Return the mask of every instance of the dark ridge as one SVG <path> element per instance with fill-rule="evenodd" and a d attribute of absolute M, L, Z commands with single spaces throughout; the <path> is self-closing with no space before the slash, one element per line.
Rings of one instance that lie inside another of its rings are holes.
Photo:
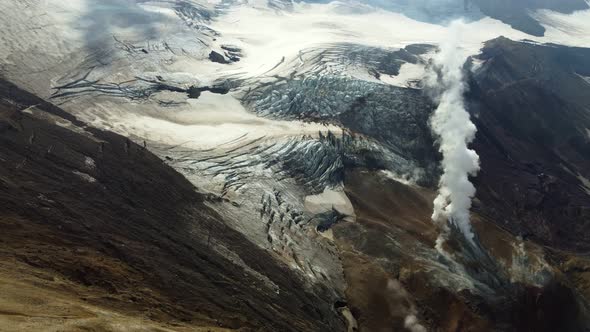
<path fill-rule="evenodd" d="M 229 52 L 232 52 L 237 53 L 241 52 L 241 49 L 239 47 L 231 45 L 222 45 L 221 48 Z"/>
<path fill-rule="evenodd" d="M 225 57 L 221 54 L 215 51 L 211 51 L 209 55 L 209 60 L 213 62 L 224 64 L 226 64 L 230 63 L 229 61 L 225 59 Z"/>
<path fill-rule="evenodd" d="M 416 55 L 422 55 L 427 53 L 436 47 L 434 45 L 426 44 L 410 44 L 412 45 L 407 45 L 404 49 L 410 53 Z"/>
<path fill-rule="evenodd" d="M 346 216 L 334 208 L 331 209 L 331 210 L 315 216 L 315 219 L 318 219 L 318 224 L 316 227 L 317 231 L 324 232 L 328 230 L 333 226 L 338 223 L 342 222 Z"/>
<path fill-rule="evenodd" d="M 479 57 L 485 64 L 472 76 L 468 98 L 478 131 L 474 147 L 481 157 L 482 169 L 476 180 L 477 195 L 482 204 L 476 207 L 478 211 L 516 234 L 522 234 L 543 244 L 576 251 L 586 251 L 590 249 L 590 236 L 586 230 L 590 225 L 590 196 L 579 177 L 590 178 L 590 142 L 586 128 L 590 128 L 590 86 L 584 78 L 590 76 L 590 49 L 516 42 L 502 37 L 488 42 Z"/>

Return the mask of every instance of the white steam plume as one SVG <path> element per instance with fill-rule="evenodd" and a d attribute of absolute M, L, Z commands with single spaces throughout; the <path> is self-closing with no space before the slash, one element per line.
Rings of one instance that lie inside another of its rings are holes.
<path fill-rule="evenodd" d="M 435 222 L 451 222 L 457 226 L 468 240 L 472 241 L 474 236 L 470 222 L 470 211 L 472 198 L 475 194 L 475 188 L 468 177 L 476 175 L 479 169 L 479 158 L 476 152 L 468 147 L 475 137 L 476 127 L 471 121 L 469 113 L 465 110 L 464 97 L 466 86 L 463 75 L 463 67 L 467 56 L 460 46 L 461 32 L 468 27 L 461 21 L 455 21 L 451 23 L 449 37 L 439 46 L 440 50 L 433 58 L 433 68 L 427 78 L 427 85 L 435 94 L 434 100 L 439 104 L 430 121 L 431 128 L 437 137 L 440 145 L 439 149 L 443 156 L 442 164 L 444 172 L 439 183 L 438 195 L 434 201 L 434 210 L 432 218 Z"/>

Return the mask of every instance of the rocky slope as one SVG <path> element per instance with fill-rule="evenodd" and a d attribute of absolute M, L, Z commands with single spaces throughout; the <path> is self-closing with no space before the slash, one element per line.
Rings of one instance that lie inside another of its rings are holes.
<path fill-rule="evenodd" d="M 479 131 L 475 146 L 482 159 L 482 172 L 478 178 L 478 197 L 481 202 L 481 210 L 503 227 L 551 246 L 583 252 L 588 250 L 588 222 L 590 207 L 589 174 L 590 138 L 587 131 L 590 126 L 590 84 L 588 84 L 590 53 L 588 49 L 518 43 L 504 38 L 489 41 L 478 58 L 485 63 L 474 73 L 471 93 L 473 111 Z"/>

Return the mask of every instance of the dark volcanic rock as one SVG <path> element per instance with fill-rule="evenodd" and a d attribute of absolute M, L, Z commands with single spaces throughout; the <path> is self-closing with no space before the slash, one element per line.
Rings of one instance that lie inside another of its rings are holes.
<path fill-rule="evenodd" d="M 213 51 L 211 51 L 209 55 L 209 59 L 213 62 L 215 62 L 223 64 L 228 64 L 229 62 L 230 61 L 226 60 L 224 56 L 217 52 Z"/>
<path fill-rule="evenodd" d="M 217 86 L 213 86 L 211 87 L 207 86 L 201 87 L 193 86 L 189 87 L 186 91 L 188 95 L 188 97 L 194 99 L 198 99 L 200 96 L 202 92 L 208 91 L 212 93 L 219 94 L 226 94 L 230 91 L 229 87 L 227 87 L 223 85 L 219 85 Z"/>
<path fill-rule="evenodd" d="M 489 215 L 494 221 L 516 233 L 531 237 L 545 244 L 578 250 L 590 250 L 590 192 L 587 181 L 590 177 L 590 137 L 588 131 L 590 127 L 590 84 L 586 81 L 590 73 L 590 50 L 549 45 L 545 46 L 514 42 L 504 38 L 500 38 L 487 43 L 480 57 L 485 63 L 473 76 L 470 98 L 474 101 L 471 107 L 478 130 L 477 138 L 474 146 L 482 160 L 482 170 L 476 180 L 482 213 Z"/>
<path fill-rule="evenodd" d="M 215 51 L 211 51 L 209 55 L 209 60 L 213 62 L 224 64 L 226 64 L 230 63 L 223 55 Z"/>

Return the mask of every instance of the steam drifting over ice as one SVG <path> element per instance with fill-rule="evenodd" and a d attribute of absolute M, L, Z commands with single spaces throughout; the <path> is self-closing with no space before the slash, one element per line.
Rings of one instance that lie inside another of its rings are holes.
<path fill-rule="evenodd" d="M 476 152 L 468 147 L 475 137 L 476 128 L 465 108 L 463 96 L 466 89 L 463 74 L 463 67 L 467 54 L 460 47 L 461 36 L 462 32 L 467 26 L 461 21 L 454 21 L 450 26 L 448 37 L 439 45 L 440 49 L 433 59 L 433 68 L 427 78 L 427 86 L 434 91 L 435 101 L 439 104 L 430 121 L 431 128 L 438 138 L 440 145 L 439 149 L 443 156 L 442 166 L 444 171 L 439 183 L 438 195 L 434 201 L 434 211 L 431 219 L 437 222 L 450 221 L 458 227 L 468 240 L 473 240 L 474 235 L 470 223 L 470 211 L 472 198 L 475 194 L 475 188 L 468 177 L 476 175 L 479 169 L 479 158 Z"/>

